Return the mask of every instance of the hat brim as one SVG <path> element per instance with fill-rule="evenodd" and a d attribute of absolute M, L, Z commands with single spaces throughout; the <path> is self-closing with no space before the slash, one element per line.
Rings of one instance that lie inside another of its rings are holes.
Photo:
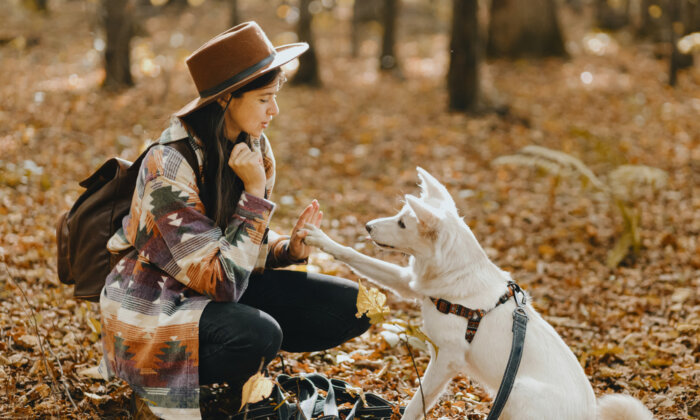
<path fill-rule="evenodd" d="M 276 53 L 275 57 L 269 64 L 242 80 L 216 93 L 206 97 L 199 97 L 190 102 L 174 114 L 175 117 L 181 118 L 205 105 L 207 105 L 220 96 L 232 92 L 258 77 L 285 64 L 301 55 L 303 53 L 308 50 L 309 46 L 307 43 L 294 43 L 281 46 L 275 48 Z"/>

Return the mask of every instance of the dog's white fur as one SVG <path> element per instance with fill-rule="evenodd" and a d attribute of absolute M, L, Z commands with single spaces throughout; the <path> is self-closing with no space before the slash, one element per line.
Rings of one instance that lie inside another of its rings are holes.
<path fill-rule="evenodd" d="M 451 379 L 459 372 L 475 379 L 494 395 L 500 384 L 509 355 L 512 339 L 512 314 L 515 304 L 512 298 L 485 315 L 472 342 L 468 343 L 464 337 L 467 325 L 466 318 L 439 313 L 428 297 L 440 298 L 474 309 L 490 309 L 505 292 L 510 275 L 497 267 L 487 256 L 470 229 L 459 216 L 455 203 L 444 186 L 423 169 L 417 167 L 421 183 L 421 198 L 406 194 L 406 204 L 397 215 L 368 222 L 367 229 L 376 244 L 411 255 L 409 266 L 403 267 L 369 257 L 333 241 L 318 228 L 308 224 L 306 243 L 320 248 L 351 267 L 355 271 L 404 297 L 416 299 L 421 302 L 424 332 L 439 346 L 438 355 L 430 345 L 431 359 L 422 381 L 427 412 L 433 407 Z M 522 361 L 511 393 L 502 413 L 502 419 L 564 420 L 593 419 L 638 420 L 653 419 L 652 415 L 640 401 L 625 395 L 607 396 L 596 402 L 593 390 L 582 368 L 573 353 L 553 328 L 528 303 L 526 311 L 529 318 Z M 421 395 L 417 389 L 402 418 L 417 419 L 424 417 Z"/>

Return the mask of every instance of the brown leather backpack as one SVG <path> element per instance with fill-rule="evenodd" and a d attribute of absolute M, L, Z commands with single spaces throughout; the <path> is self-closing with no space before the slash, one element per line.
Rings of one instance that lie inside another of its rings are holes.
<path fill-rule="evenodd" d="M 133 248 L 126 250 L 119 254 L 112 254 L 106 247 L 108 241 L 121 226 L 122 220 L 129 212 L 139 170 L 142 161 L 150 149 L 159 143 L 153 143 L 132 163 L 119 158 L 112 158 L 108 160 L 88 178 L 78 184 L 86 189 L 71 208 L 59 217 L 56 229 L 57 251 L 57 270 L 60 281 L 65 284 L 74 285 L 74 297 L 97 302 L 107 276 L 116 263 Z M 186 138 L 167 144 L 181 153 L 195 172 L 199 184 L 200 175 L 198 162 L 190 138 Z"/>

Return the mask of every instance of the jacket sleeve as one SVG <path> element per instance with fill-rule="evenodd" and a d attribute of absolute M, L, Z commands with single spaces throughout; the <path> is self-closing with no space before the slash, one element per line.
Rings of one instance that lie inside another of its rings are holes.
<path fill-rule="evenodd" d="M 154 147 L 143 162 L 136 193 L 142 184 L 141 214 L 138 233 L 134 245 L 146 259 L 188 287 L 216 301 L 237 301 L 246 289 L 250 275 L 258 258 L 269 219 L 274 209 L 274 202 L 242 192 L 237 207 L 224 232 L 205 214 L 204 207 L 199 197 L 194 171 L 180 154 L 171 147 Z"/>

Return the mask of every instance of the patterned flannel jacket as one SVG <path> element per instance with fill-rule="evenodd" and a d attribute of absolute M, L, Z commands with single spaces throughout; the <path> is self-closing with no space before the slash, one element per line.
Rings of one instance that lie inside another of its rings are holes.
<path fill-rule="evenodd" d="M 117 376 L 125 380 L 159 417 L 167 419 L 199 419 L 198 334 L 199 318 L 209 301 L 237 301 L 246 289 L 251 272 L 257 268 L 279 266 L 291 263 L 286 256 L 288 239 L 270 232 L 270 253 L 265 239 L 268 223 L 275 206 L 273 202 L 243 192 L 224 232 L 207 216 L 199 196 L 195 173 L 182 155 L 167 144 L 188 137 L 187 133 L 177 120 L 173 120 L 144 159 L 140 169 L 129 215 L 124 218 L 122 227 L 110 240 L 107 247 L 112 252 L 124 251 L 133 245 L 134 249 L 119 262 L 108 276 L 100 300 L 102 320 L 102 338 L 104 354 L 100 369 L 105 377 Z M 270 198 L 275 178 L 274 159 L 269 143 L 266 139 L 264 160 L 267 174 L 266 196 Z M 195 150 L 201 171 L 203 153 L 199 141 L 189 138 Z"/>

